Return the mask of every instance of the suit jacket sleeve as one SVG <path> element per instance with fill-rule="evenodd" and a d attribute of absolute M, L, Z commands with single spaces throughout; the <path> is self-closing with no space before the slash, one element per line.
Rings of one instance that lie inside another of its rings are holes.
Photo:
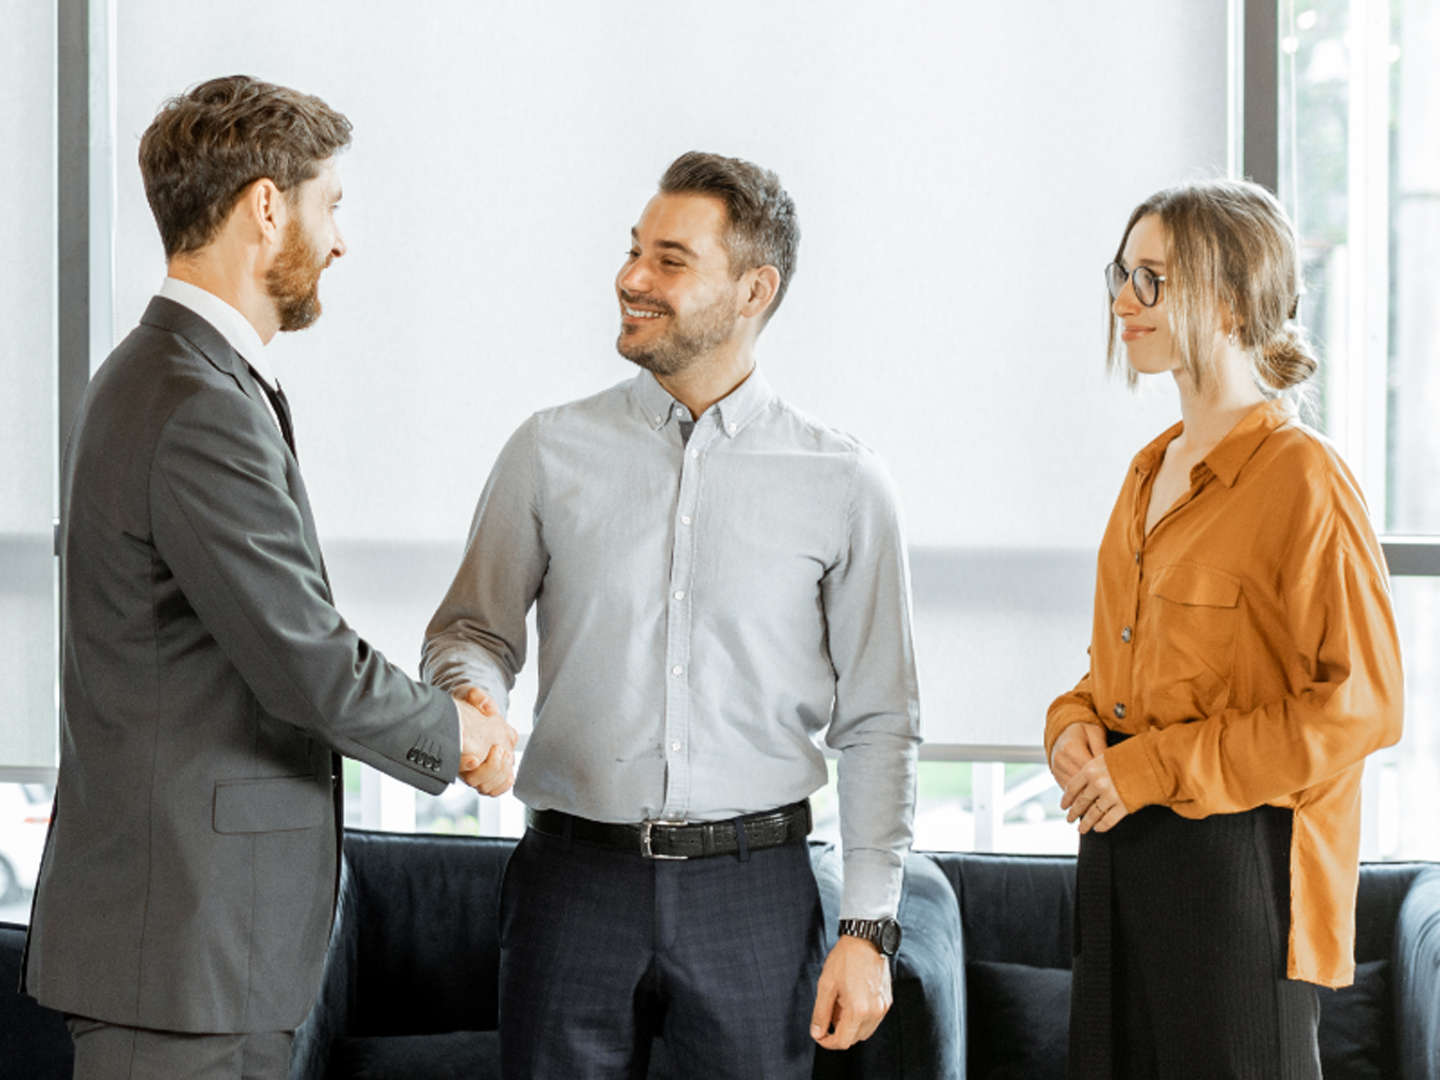
<path fill-rule="evenodd" d="M 332 603 L 321 566 L 318 543 L 296 498 L 305 498 L 297 469 L 263 410 L 242 395 L 213 388 L 189 396 L 173 411 L 156 444 L 149 477 L 154 545 L 191 606 L 240 673 L 267 714 L 304 730 L 327 746 L 429 792 L 438 793 L 457 775 L 460 730 L 454 705 L 447 695 L 413 681 L 360 638 L 344 621 Z"/>

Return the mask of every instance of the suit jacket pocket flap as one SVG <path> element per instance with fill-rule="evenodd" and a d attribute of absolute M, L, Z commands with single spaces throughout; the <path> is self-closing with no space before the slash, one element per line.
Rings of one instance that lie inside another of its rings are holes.
<path fill-rule="evenodd" d="M 1163 568 L 1157 574 L 1149 590 L 1152 595 L 1177 603 L 1193 606 L 1233 608 L 1237 605 L 1240 593 L 1240 583 L 1229 574 L 1194 564 L 1182 563 Z"/>
<path fill-rule="evenodd" d="M 314 828 L 323 823 L 329 798 L 328 785 L 323 785 L 313 776 L 257 779 L 223 780 L 216 782 L 213 821 L 215 831 L 221 833 L 257 833 Z"/>

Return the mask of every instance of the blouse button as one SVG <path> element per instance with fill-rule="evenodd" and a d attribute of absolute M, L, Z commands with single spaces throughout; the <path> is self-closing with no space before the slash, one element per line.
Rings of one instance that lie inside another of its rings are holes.
<path fill-rule="evenodd" d="M 1114 715 L 1117 719 L 1124 719 L 1126 712 L 1126 706 L 1122 703 L 1117 703 L 1114 707 L 1113 711 Z"/>

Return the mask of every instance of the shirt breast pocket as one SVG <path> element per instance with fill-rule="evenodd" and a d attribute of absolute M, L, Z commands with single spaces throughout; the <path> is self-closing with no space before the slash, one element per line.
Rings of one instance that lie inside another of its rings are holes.
<path fill-rule="evenodd" d="M 1183 563 L 1166 567 L 1156 573 L 1149 588 L 1148 633 L 1153 650 L 1146 695 L 1154 702 L 1156 716 L 1161 722 L 1205 718 L 1225 709 L 1230 695 L 1242 592 L 1239 580 L 1230 574 L 1197 564 Z"/>

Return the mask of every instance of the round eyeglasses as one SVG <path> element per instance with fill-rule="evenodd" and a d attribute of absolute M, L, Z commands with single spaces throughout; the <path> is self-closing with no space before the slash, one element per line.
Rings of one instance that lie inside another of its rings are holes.
<path fill-rule="evenodd" d="M 1166 277 L 1155 273 L 1147 267 L 1139 266 L 1128 273 L 1118 262 L 1112 262 L 1105 267 L 1106 284 L 1112 301 L 1118 298 L 1128 278 L 1132 284 L 1136 298 L 1144 307 L 1153 307 L 1159 300 L 1161 283 L 1166 282 Z"/>

